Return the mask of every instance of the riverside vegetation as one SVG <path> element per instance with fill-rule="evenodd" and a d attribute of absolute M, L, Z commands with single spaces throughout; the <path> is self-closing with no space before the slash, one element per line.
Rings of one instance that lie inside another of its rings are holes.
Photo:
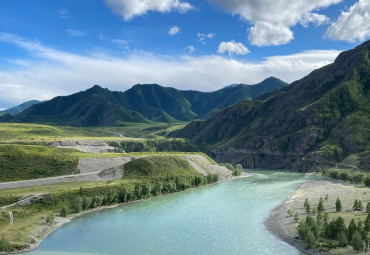
<path fill-rule="evenodd" d="M 56 185 L 52 185 L 40 187 L 39 191 L 48 191 L 41 197 L 33 200 L 30 204 L 9 209 L 1 210 L 0 219 L 0 232 L 2 236 L 2 247 L 0 244 L 0 249 L 10 251 L 25 249 L 36 243 L 39 237 L 33 237 L 27 234 L 24 230 L 31 231 L 43 222 L 50 225 L 54 224 L 54 216 L 58 216 L 66 217 L 71 213 L 79 213 L 83 211 L 104 206 L 133 201 L 163 194 L 176 192 L 203 185 L 215 182 L 219 179 L 217 174 L 209 174 L 206 178 L 194 170 L 187 161 L 175 155 L 168 156 L 150 156 L 134 160 L 124 165 L 124 176 L 122 180 L 117 180 L 98 184 L 96 183 L 76 183 Z M 7 204 L 16 200 L 31 189 L 18 189 L 16 190 L 5 190 L 0 197 L 1 204 Z M 9 212 L 12 212 L 15 220 L 13 224 L 9 225 Z"/>
<path fill-rule="evenodd" d="M 304 205 L 307 215 L 305 219 L 299 219 L 299 217 L 294 219 L 299 223 L 297 228 L 300 238 L 305 239 L 307 244 L 306 249 L 313 249 L 322 247 L 326 247 L 331 249 L 339 247 L 346 247 L 347 245 L 351 245 L 355 251 L 362 251 L 364 244 L 369 242 L 370 238 L 370 202 L 367 203 L 366 210 L 365 212 L 361 200 L 354 199 L 352 210 L 368 214 L 364 220 L 359 219 L 359 215 L 354 216 L 350 221 L 349 225 L 347 226 L 344 218 L 341 216 L 336 217 L 332 216 L 333 220 L 329 221 L 328 213 L 325 212 L 324 199 L 320 198 L 317 208 L 311 208 L 309 201 L 306 198 Z M 337 198 L 335 205 L 337 213 L 340 215 L 343 209 L 340 198 Z"/>
<path fill-rule="evenodd" d="M 86 210 L 123 203 L 188 189 L 216 182 L 218 182 L 218 174 L 210 174 L 204 176 L 193 169 L 186 160 L 179 156 L 197 151 L 196 147 L 184 139 L 164 139 L 158 132 L 163 133 L 176 126 L 157 124 L 145 124 L 145 128 L 136 130 L 141 136 L 149 138 L 125 138 L 112 136 L 113 131 L 119 132 L 132 131 L 132 126 L 115 129 L 105 128 L 90 128 L 56 127 L 46 125 L 14 123 L 15 124 L 1 123 L 0 152 L 0 182 L 13 181 L 80 173 L 77 169 L 79 160 L 85 158 L 132 156 L 138 156 L 142 157 L 128 163 L 121 168 L 124 174 L 121 180 L 76 183 L 74 182 L 23 188 L 0 190 L 0 206 L 6 206 L 12 204 L 28 197 L 32 198 L 27 204 L 0 209 L 0 251 L 16 251 L 33 247 L 51 230 L 43 231 L 43 228 L 53 229 L 61 222 L 63 217 L 69 217 Z M 116 153 L 85 153 L 74 150 L 49 147 L 51 143 L 57 141 L 82 139 L 87 140 L 103 140 L 116 147 Z M 9 225 L 11 211 L 15 222 Z M 125 149 L 131 153 L 124 153 Z"/>

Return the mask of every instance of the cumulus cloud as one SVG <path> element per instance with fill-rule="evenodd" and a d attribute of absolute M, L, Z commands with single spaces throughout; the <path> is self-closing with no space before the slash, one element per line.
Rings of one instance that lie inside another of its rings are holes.
<path fill-rule="evenodd" d="M 190 3 L 179 0 L 104 0 L 109 7 L 110 7 L 112 11 L 122 16 L 125 20 L 129 20 L 136 16 L 139 16 L 147 13 L 150 11 L 163 12 L 161 13 L 176 11 L 181 13 L 185 13 L 188 11 L 194 9 Z"/>
<path fill-rule="evenodd" d="M 221 42 L 219 45 L 218 50 L 217 52 L 222 54 L 226 52 L 228 52 L 229 56 L 232 56 L 233 54 L 240 55 L 244 55 L 249 53 L 249 51 L 242 43 L 233 41 L 228 41 L 230 42 Z"/>
<path fill-rule="evenodd" d="M 313 12 L 340 2 L 343 0 L 278 0 L 280 1 L 272 0 L 232 0 L 207 0 L 212 4 L 219 6 L 225 10 L 225 11 L 234 15 L 239 15 L 244 19 L 253 24 L 250 30 L 249 37 L 250 42 L 254 45 L 261 46 L 286 44 L 294 38 L 291 28 L 300 23 L 306 26 L 310 23 L 314 23 L 316 26 L 322 24 L 328 21 L 328 18 L 324 15 Z"/>
<path fill-rule="evenodd" d="M 79 30 L 73 29 L 67 29 L 66 31 L 70 36 L 81 37 L 85 36 L 85 33 Z"/>
<path fill-rule="evenodd" d="M 332 24 L 328 29 L 326 33 L 326 37 L 331 38 L 337 40 L 342 40 L 351 42 L 355 42 L 356 40 L 363 41 L 370 37 L 370 1 L 366 0 L 360 0 L 352 6 L 347 12 L 343 11 L 337 21 Z"/>
<path fill-rule="evenodd" d="M 215 34 L 213 33 L 203 34 L 205 33 L 200 33 L 198 32 L 197 34 L 198 40 L 201 44 L 205 45 L 206 44 L 206 40 L 209 39 L 210 39 L 214 38 Z"/>
<path fill-rule="evenodd" d="M 181 55 L 171 56 L 155 55 L 143 52 L 137 52 L 125 57 L 104 54 L 100 52 L 92 51 L 90 55 L 80 55 L 54 49 L 46 46 L 39 42 L 25 39 L 15 35 L 0 33 L 0 42 L 13 44 L 29 52 L 31 59 L 12 59 L 7 68 L 0 71 L 0 95 L 7 95 L 0 98 L 0 107 L 7 108 L 31 99 L 46 100 L 58 95 L 66 95 L 86 89 L 96 84 L 106 87 L 113 90 L 123 91 L 138 83 L 156 83 L 166 86 L 171 86 L 180 89 L 210 91 L 218 89 L 228 84 L 240 83 L 255 84 L 270 76 L 275 76 L 288 82 L 301 78 L 313 70 L 333 61 L 340 52 L 333 50 L 323 50 L 307 51 L 290 55 L 269 57 L 260 62 L 253 62 L 241 61 L 216 55 L 200 56 Z"/>
<path fill-rule="evenodd" d="M 177 34 L 180 33 L 181 30 L 180 27 L 176 26 L 171 26 L 168 31 L 168 34 L 172 36 Z"/>
<path fill-rule="evenodd" d="M 327 24 L 330 23 L 330 19 L 327 16 L 316 13 L 310 13 L 306 15 L 305 15 L 300 22 L 300 23 L 303 27 L 307 28 L 310 23 L 315 24 L 313 25 L 319 26 L 323 24 Z"/>

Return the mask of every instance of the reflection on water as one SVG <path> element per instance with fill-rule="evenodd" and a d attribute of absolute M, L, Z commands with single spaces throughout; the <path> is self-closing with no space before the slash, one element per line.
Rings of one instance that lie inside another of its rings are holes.
<path fill-rule="evenodd" d="M 311 177 L 306 177 L 302 174 L 268 171 L 255 172 L 253 177 L 238 179 L 194 190 L 168 195 L 85 215 L 64 226 L 50 235 L 43 241 L 38 249 L 26 254 L 53 255 L 77 255 L 128 254 L 132 255 L 159 254 L 193 255 L 198 254 L 226 255 L 253 254 L 300 254 L 296 249 L 272 236 L 266 229 L 263 222 L 269 211 L 280 203 L 296 189 L 299 184 Z"/>

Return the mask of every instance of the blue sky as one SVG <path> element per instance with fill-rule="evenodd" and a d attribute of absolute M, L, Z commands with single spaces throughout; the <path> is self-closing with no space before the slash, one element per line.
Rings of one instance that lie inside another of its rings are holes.
<path fill-rule="evenodd" d="M 270 76 L 275 76 L 289 82 L 299 79 L 313 70 L 333 61 L 340 52 L 354 47 L 370 37 L 370 0 L 280 0 L 134 0 L 1 0 L 0 5 L 0 92 L 3 96 L 0 100 L 0 108 L 7 108 L 32 99 L 46 100 L 58 95 L 65 95 L 86 89 L 96 84 L 115 90 L 123 91 L 138 83 L 156 83 L 181 89 L 191 89 L 211 91 L 232 83 L 255 84 Z"/>

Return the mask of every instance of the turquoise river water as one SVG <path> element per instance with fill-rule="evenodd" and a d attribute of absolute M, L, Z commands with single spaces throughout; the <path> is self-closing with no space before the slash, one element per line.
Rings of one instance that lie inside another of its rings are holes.
<path fill-rule="evenodd" d="M 163 254 L 184 255 L 203 255 L 280 254 L 301 254 L 295 248 L 279 240 L 267 231 L 263 223 L 271 210 L 278 205 L 287 197 L 303 182 L 311 178 L 302 174 L 270 171 L 258 171 L 251 177 L 238 179 L 196 189 L 167 195 L 92 213 L 86 214 L 73 220 L 48 236 L 36 250 L 27 253 L 27 255 L 116 255 L 124 254 L 133 255 L 159 255 Z"/>

